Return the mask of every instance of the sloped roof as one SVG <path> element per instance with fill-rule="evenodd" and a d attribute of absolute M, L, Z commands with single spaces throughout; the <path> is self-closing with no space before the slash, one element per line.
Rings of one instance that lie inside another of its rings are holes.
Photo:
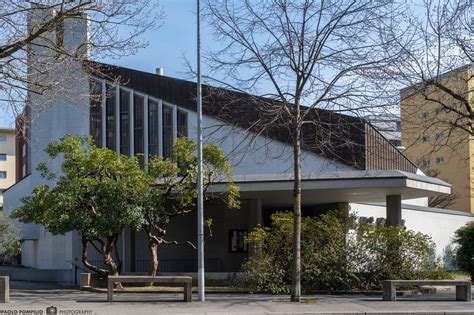
<path fill-rule="evenodd" d="M 321 109 L 307 109 L 303 111 L 308 114 L 307 119 L 315 123 L 305 124 L 302 128 L 302 149 L 358 169 L 366 169 L 365 130 L 373 127 L 361 118 L 340 114 L 332 111 Z M 281 119 L 275 121 L 268 114 L 268 109 L 282 104 L 270 99 L 251 95 L 227 89 L 203 85 L 202 89 L 203 101 L 203 114 L 213 117 L 230 125 L 248 130 L 255 134 L 260 134 L 283 143 L 292 144 L 291 135 L 288 125 Z M 108 64 L 90 61 L 86 68 L 95 76 L 119 82 L 119 84 L 189 110 L 196 111 L 196 83 L 188 81 Z M 387 140 L 386 145 L 391 145 Z"/>

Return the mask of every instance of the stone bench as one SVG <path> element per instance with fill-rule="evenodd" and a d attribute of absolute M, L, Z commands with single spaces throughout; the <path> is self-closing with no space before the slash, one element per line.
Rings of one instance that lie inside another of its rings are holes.
<path fill-rule="evenodd" d="M 9 303 L 9 277 L 7 276 L 1 276 L 0 279 L 0 303 Z"/>
<path fill-rule="evenodd" d="M 426 285 L 443 286 L 456 286 L 456 300 L 461 301 L 472 301 L 471 288 L 471 282 L 462 280 L 383 280 L 383 301 L 396 301 L 396 286 L 422 286 Z"/>
<path fill-rule="evenodd" d="M 184 302 L 192 302 L 192 277 L 182 276 L 140 276 L 125 275 L 121 276 L 108 276 L 108 283 L 107 302 L 113 302 L 113 293 L 114 283 L 151 283 L 174 287 L 183 287 L 184 291 Z"/>

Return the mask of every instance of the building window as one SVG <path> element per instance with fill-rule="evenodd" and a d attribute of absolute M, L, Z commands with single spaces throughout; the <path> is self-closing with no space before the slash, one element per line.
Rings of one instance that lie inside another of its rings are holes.
<path fill-rule="evenodd" d="M 0 161 L 6 161 L 7 159 L 7 155 L 5 154 L 0 154 Z"/>
<path fill-rule="evenodd" d="M 246 239 L 248 235 L 248 230 L 243 230 L 231 229 L 233 230 L 229 230 L 229 252 L 234 253 L 246 253 L 248 250 Z"/>
<path fill-rule="evenodd" d="M 7 137 L 5 136 L 0 136 L 0 143 L 6 143 L 7 139 Z"/>
<path fill-rule="evenodd" d="M 424 112 L 422 113 L 422 117 L 425 121 L 426 120 L 429 118 L 429 112 Z"/>
<path fill-rule="evenodd" d="M 94 143 L 97 147 L 102 147 L 102 83 L 97 81 L 91 80 L 90 83 L 90 135 L 92 136 Z"/>
<path fill-rule="evenodd" d="M 440 133 L 436 133 L 436 140 L 439 140 L 443 138 L 444 137 L 444 133 L 442 132 L 438 132 Z"/>
<path fill-rule="evenodd" d="M 115 107 L 116 95 L 115 88 L 107 83 L 106 87 L 107 91 L 106 97 L 106 147 L 114 151 L 116 150 L 116 105 Z"/>
<path fill-rule="evenodd" d="M 134 153 L 139 157 L 140 165 L 144 166 L 144 155 L 143 157 L 144 149 L 144 129 L 143 131 L 144 125 L 144 98 L 138 95 L 134 95 Z"/>
<path fill-rule="evenodd" d="M 444 164 L 444 157 L 437 157 L 436 159 L 436 163 L 439 164 Z"/>
<path fill-rule="evenodd" d="M 430 165 L 430 160 L 423 160 L 423 167 L 429 167 Z"/>
<path fill-rule="evenodd" d="M 183 111 L 178 110 L 177 113 L 177 133 L 178 137 L 188 137 L 188 124 L 187 113 Z"/>
<path fill-rule="evenodd" d="M 150 157 L 159 155 L 159 104 L 155 101 L 149 100 L 148 109 L 148 152 Z"/>
<path fill-rule="evenodd" d="M 6 179 L 7 177 L 7 172 L 5 171 L 0 171 L 0 179 Z"/>
<path fill-rule="evenodd" d="M 120 92 L 120 153 L 128 157 L 130 153 L 130 123 L 129 118 L 130 100 L 130 96 L 129 92 L 121 89 Z"/>
<path fill-rule="evenodd" d="M 429 136 L 425 135 L 423 135 L 422 140 L 423 143 L 429 142 L 429 138 L 430 140 Z"/>
<path fill-rule="evenodd" d="M 171 157 L 172 153 L 173 139 L 173 129 L 172 108 L 167 106 L 163 106 L 163 110 L 162 119 L 163 121 L 162 125 L 163 133 L 162 131 L 163 139 L 163 157 Z"/>

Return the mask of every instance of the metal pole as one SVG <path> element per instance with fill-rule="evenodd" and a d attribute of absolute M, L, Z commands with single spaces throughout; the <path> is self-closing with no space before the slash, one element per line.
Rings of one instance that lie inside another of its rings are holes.
<path fill-rule="evenodd" d="M 200 0 L 197 0 L 197 120 L 197 146 L 198 168 L 198 175 L 197 184 L 198 194 L 197 198 L 198 226 L 198 299 L 201 303 L 205 301 L 204 254 L 204 227 L 203 202 L 202 161 L 202 144 L 203 140 L 202 133 L 202 102 L 201 79 L 201 62 L 200 57 L 201 53 L 200 34 Z"/>
<path fill-rule="evenodd" d="M 126 248 L 125 241 L 126 243 L 125 232 L 125 227 L 122 232 L 122 273 L 125 274 L 126 270 L 126 261 L 125 252 Z"/>

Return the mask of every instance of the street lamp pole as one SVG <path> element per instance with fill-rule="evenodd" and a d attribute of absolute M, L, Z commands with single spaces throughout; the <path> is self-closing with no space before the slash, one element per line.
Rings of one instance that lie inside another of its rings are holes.
<path fill-rule="evenodd" d="M 205 302 L 204 255 L 204 237 L 203 192 L 203 174 L 202 149 L 203 145 L 202 128 L 202 99 L 201 76 L 201 54 L 200 31 L 200 0 L 197 0 L 197 146 L 198 168 L 197 190 L 198 196 L 197 195 L 198 231 L 198 298 L 200 302 Z"/>

